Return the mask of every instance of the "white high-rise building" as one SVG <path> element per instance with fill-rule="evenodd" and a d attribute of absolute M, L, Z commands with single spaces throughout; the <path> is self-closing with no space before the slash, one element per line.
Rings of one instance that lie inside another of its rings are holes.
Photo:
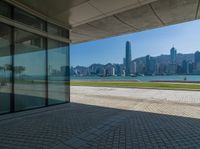
<path fill-rule="evenodd" d="M 131 74 L 136 74 L 137 72 L 137 65 L 135 61 L 133 62 L 131 62 Z"/>

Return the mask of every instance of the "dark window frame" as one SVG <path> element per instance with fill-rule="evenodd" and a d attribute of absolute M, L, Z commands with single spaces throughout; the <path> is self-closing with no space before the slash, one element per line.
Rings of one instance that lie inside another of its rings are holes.
<path fill-rule="evenodd" d="M 70 86 L 69 88 L 68 99 L 61 103 L 51 104 L 49 104 L 48 89 L 48 39 L 50 39 L 46 37 L 42 37 L 45 39 L 45 68 L 46 72 L 45 79 L 45 86 L 46 92 L 45 105 L 40 107 L 35 107 L 18 111 L 15 110 L 15 95 L 14 91 L 15 83 L 14 68 L 15 46 L 15 29 L 17 29 L 16 27 L 9 25 L 5 23 L 1 22 L 1 23 L 11 27 L 11 42 L 10 47 L 11 65 L 12 65 L 11 72 L 12 70 L 11 77 L 11 83 L 12 83 L 11 87 L 10 102 L 10 108 L 9 112 L 1 113 L 0 114 L 1 115 L 7 114 L 9 113 L 25 111 L 34 109 L 38 109 L 50 106 L 58 105 L 68 103 L 70 102 Z M 69 30 L 67 29 L 52 23 L 45 21 L 42 19 L 23 10 L 10 4 L 0 1 L 5 4 L 8 5 L 10 13 L 10 16 L 4 16 L 7 17 L 10 19 L 15 20 L 14 17 L 14 11 L 16 8 L 19 9 L 32 16 L 42 20 L 43 21 L 44 21 L 44 27 L 42 31 L 46 32 L 50 34 L 52 34 L 48 32 L 48 24 L 51 24 L 56 27 L 62 31 L 63 30 L 66 34 L 65 36 L 61 36 L 57 35 L 55 36 L 63 37 L 69 39 Z M 66 55 L 66 59 L 70 67 L 70 48 L 69 43 L 65 43 L 68 49 L 67 48 L 68 55 Z M 68 84 L 70 85 L 70 76 L 68 73 L 67 76 L 69 80 Z M 62 43 L 64 42 L 57 40 L 56 40 L 54 40 Z M 27 25 L 31 28 L 33 26 Z M 29 32 L 33 34 L 35 33 Z M 22 23 L 24 22 L 19 22 Z M 54 35 L 53 33 L 52 35 Z M 52 38 L 51 40 L 53 40 Z M 69 70 L 68 71 L 69 73 Z"/>

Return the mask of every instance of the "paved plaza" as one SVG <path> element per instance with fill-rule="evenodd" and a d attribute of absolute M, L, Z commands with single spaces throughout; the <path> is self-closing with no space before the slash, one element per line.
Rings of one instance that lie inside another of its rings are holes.
<path fill-rule="evenodd" d="M 177 91 L 138 89 L 103 88 L 87 87 L 83 87 L 71 86 L 71 103 L 33 110 L 0 116 L 0 149 L 66 149 L 96 149 L 107 149 L 111 148 L 116 149 L 187 149 L 200 149 L 200 119 L 199 92 Z M 149 94 L 153 94 L 147 98 L 144 97 Z M 157 99 L 152 98 L 154 93 L 156 98 Z M 161 99 L 157 98 L 160 96 L 164 97 Z M 173 100 L 168 100 L 168 98 L 173 98 Z M 171 95 L 165 97 L 165 95 Z"/>

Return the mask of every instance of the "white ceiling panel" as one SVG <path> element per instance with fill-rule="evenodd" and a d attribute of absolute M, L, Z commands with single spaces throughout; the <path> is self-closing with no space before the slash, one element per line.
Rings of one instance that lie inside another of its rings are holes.
<path fill-rule="evenodd" d="M 155 1 L 158 1 L 156 0 L 138 0 L 141 5 L 143 5 L 151 3 Z"/>
<path fill-rule="evenodd" d="M 76 7 L 74 7 L 69 10 L 69 14 L 70 18 L 71 19 L 75 22 L 78 22 L 76 23 L 83 21 L 93 19 L 99 16 L 100 16 L 104 15 L 99 11 L 93 7 L 89 4 L 88 3 L 84 3 Z"/>
<path fill-rule="evenodd" d="M 93 39 L 94 41 L 94 37 L 91 37 L 84 35 L 79 34 L 72 31 L 71 33 L 70 31 L 70 40 L 72 40 L 74 44 L 75 43 L 86 41 L 91 40 Z"/>
<path fill-rule="evenodd" d="M 147 5 L 134 9 L 124 12 L 117 14 L 117 18 L 118 17 L 125 22 L 130 25 L 133 26 L 139 30 L 145 30 L 151 28 L 158 27 L 162 26 L 162 24 L 159 20 L 155 15 L 149 5 Z"/>
<path fill-rule="evenodd" d="M 132 30 L 134 29 L 129 26 L 119 21 L 119 20 L 112 16 L 108 17 L 106 17 L 98 20 L 96 21 L 95 21 L 88 23 L 98 29 L 111 33 L 116 33 L 125 32 L 131 30 Z"/>
<path fill-rule="evenodd" d="M 107 13 L 109 13 L 113 11 L 115 12 L 120 11 L 120 10 L 125 8 L 128 7 L 132 6 L 132 7 L 136 6 L 135 7 L 139 6 L 139 4 L 138 0 L 90 0 L 89 3 L 102 12 L 106 14 Z"/>
<path fill-rule="evenodd" d="M 73 30 L 74 32 L 86 35 L 93 37 L 101 37 L 107 34 L 105 31 L 99 30 L 99 29 L 92 26 L 88 24 L 84 24 L 82 25 L 81 25 L 77 27 L 73 28 Z"/>
<path fill-rule="evenodd" d="M 155 2 L 151 4 L 153 8 L 158 15 L 165 24 L 173 24 L 177 23 L 182 22 L 193 20 L 195 19 L 196 12 L 197 10 L 198 0 L 162 0 Z"/>

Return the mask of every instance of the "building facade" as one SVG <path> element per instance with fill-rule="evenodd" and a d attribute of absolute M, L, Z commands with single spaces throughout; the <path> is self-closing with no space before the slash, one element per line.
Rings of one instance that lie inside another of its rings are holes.
<path fill-rule="evenodd" d="M 131 64 L 131 74 L 136 74 L 137 72 L 137 63 L 134 61 L 132 61 Z"/>
<path fill-rule="evenodd" d="M 125 72 L 126 76 L 130 76 L 131 72 L 131 62 L 132 58 L 131 53 L 131 45 L 130 41 L 127 41 L 126 44 L 126 51 L 125 66 Z"/>
<path fill-rule="evenodd" d="M 171 64 L 176 64 L 176 60 L 177 50 L 173 47 L 172 49 L 171 47 L 170 54 L 171 60 Z"/>
<path fill-rule="evenodd" d="M 196 51 L 194 55 L 194 72 L 193 70 L 194 74 L 200 74 L 200 52 L 198 51 Z"/>
<path fill-rule="evenodd" d="M 194 57 L 195 61 L 194 59 L 195 63 L 196 63 L 200 62 L 200 52 L 198 51 L 196 51 Z"/>
<path fill-rule="evenodd" d="M 64 27 L 50 22 L 39 16 L 29 12 L 24 9 L 3 1 L 0 1 L 0 114 L 19 111 L 41 107 L 68 102 L 70 101 L 69 90 L 69 31 Z"/>
<path fill-rule="evenodd" d="M 185 60 L 183 60 L 182 63 L 182 73 L 187 74 L 189 74 L 190 73 L 189 68 L 189 62 Z"/>
<path fill-rule="evenodd" d="M 145 74 L 149 74 L 150 72 L 150 62 L 151 58 L 150 55 L 148 55 L 144 58 L 146 58 L 146 66 L 145 64 L 146 69 Z"/>
<path fill-rule="evenodd" d="M 157 67 L 156 63 L 156 59 L 152 57 L 149 55 L 147 55 L 146 58 L 146 72 L 144 72 L 148 75 L 151 75 L 156 73 L 157 68 L 155 67 Z"/>

